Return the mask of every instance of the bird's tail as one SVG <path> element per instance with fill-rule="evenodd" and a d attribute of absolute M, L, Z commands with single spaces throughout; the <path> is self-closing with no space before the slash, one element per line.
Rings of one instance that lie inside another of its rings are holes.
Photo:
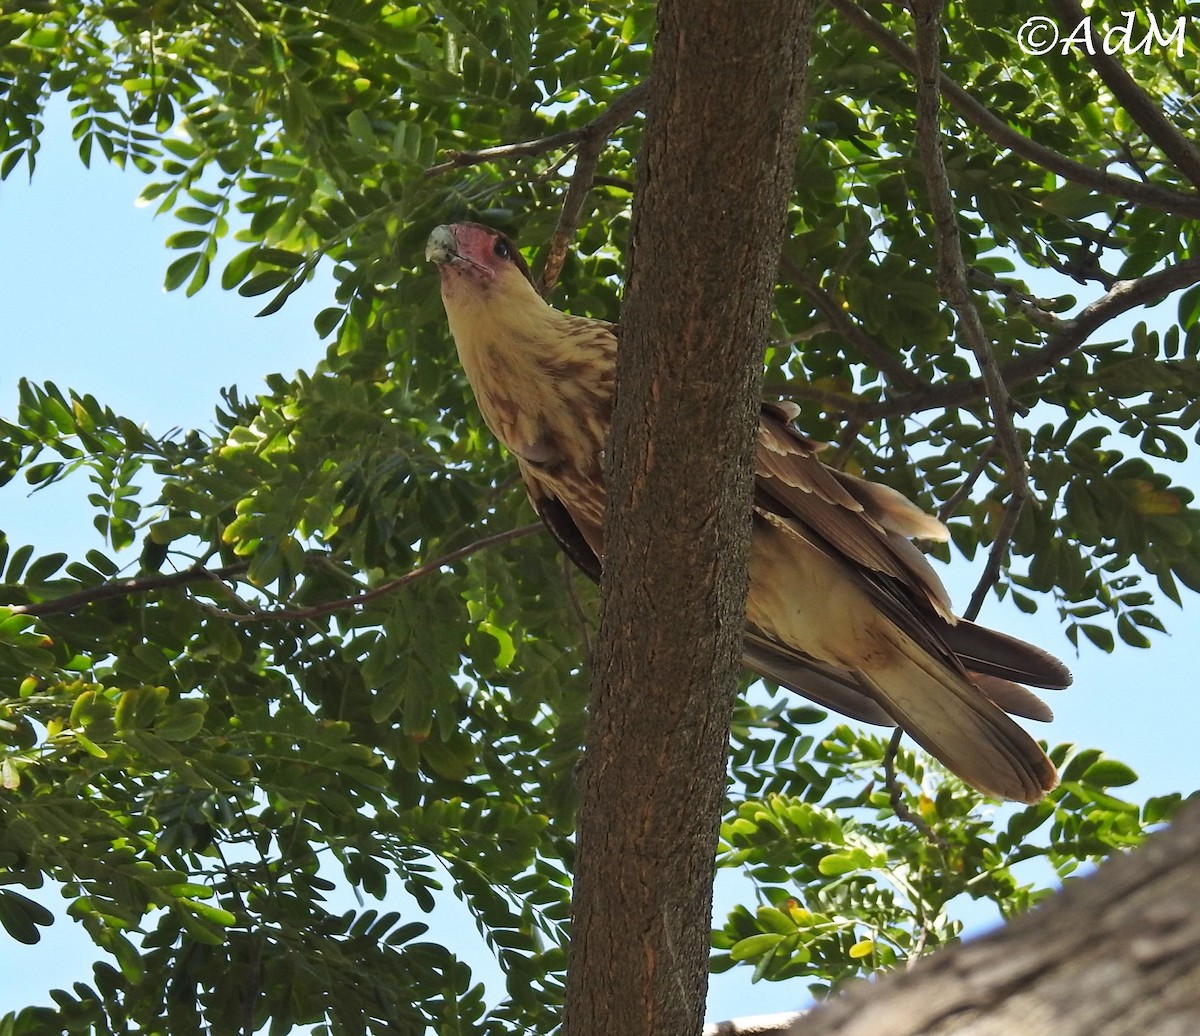
<path fill-rule="evenodd" d="M 860 670 L 855 674 L 863 689 L 921 745 L 965 781 L 988 795 L 1033 803 L 1058 784 L 1056 769 L 1041 747 L 972 681 L 966 672 L 935 657 L 898 629 L 893 644 L 896 650 L 890 663 L 867 673 Z"/>

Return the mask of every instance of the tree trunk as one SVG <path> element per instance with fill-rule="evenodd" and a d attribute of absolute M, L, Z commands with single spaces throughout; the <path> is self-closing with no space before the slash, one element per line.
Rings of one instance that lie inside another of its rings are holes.
<path fill-rule="evenodd" d="M 1106 862 L 1095 875 L 1070 883 L 1049 902 L 986 937 L 937 953 L 910 971 L 893 973 L 875 983 L 859 983 L 840 998 L 805 1016 L 791 1031 L 791 1036 L 928 1036 L 1010 1036 L 1015 1033 L 1052 1033 L 1056 1036 L 1193 1036 L 1200 1031 L 1200 817 L 1200 803 L 1183 810 L 1170 830 L 1155 835 L 1140 849 Z"/>
<path fill-rule="evenodd" d="M 700 1032 L 706 991 L 714 856 L 725 777 L 729 721 L 740 657 L 746 593 L 752 444 L 768 322 L 794 162 L 812 0 L 686 2 L 665 0 L 660 5 L 643 152 L 640 158 L 617 381 L 617 400 L 606 464 L 609 491 L 600 640 L 595 660 L 591 725 L 582 772 L 572 946 L 566 993 L 566 1036 L 682 1036 Z"/>

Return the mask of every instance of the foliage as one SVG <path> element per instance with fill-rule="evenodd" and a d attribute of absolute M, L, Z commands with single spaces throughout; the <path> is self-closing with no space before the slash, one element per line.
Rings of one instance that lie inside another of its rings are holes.
<path fill-rule="evenodd" d="M 315 6 L 178 0 L 140 5 L 49 0 L 0 12 L 0 175 L 34 174 L 47 97 L 66 93 L 81 161 L 134 165 L 152 177 L 143 197 L 174 218 L 165 286 L 193 294 L 213 277 L 275 311 L 303 288 L 318 263 L 333 264 L 338 286 L 314 322 L 329 347 L 324 363 L 252 400 L 228 391 L 216 427 L 156 438 L 85 392 L 25 383 L 0 439 L 0 478 L 40 487 L 66 477 L 91 479 L 94 522 L 110 547 L 77 560 L 3 542 L 1 610 L 0 922 L 13 939 L 32 943 L 51 916 L 17 889 L 61 883 L 70 913 L 104 953 L 91 982 L 0 1021 L 3 1033 L 274 1030 L 315 1023 L 337 1033 L 549 1031 L 560 999 L 573 833 L 572 773 L 581 740 L 590 587 L 567 580 L 546 537 L 512 539 L 347 608 L 338 603 L 532 518 L 505 459 L 483 427 L 453 358 L 422 244 L 433 224 L 474 217 L 517 231 L 539 261 L 553 238 L 582 132 L 648 74 L 653 11 L 649 4 L 437 1 L 409 6 L 350 0 Z M 1015 31 L 1040 5 L 1005 8 L 973 0 L 947 8 L 947 72 L 1017 143 L 946 95 L 943 142 L 976 304 L 1018 406 L 1034 501 L 1017 524 L 997 589 L 1030 610 L 1050 602 L 1074 639 L 1145 646 L 1157 597 L 1200 587 L 1200 512 L 1170 475 L 1200 423 L 1200 279 L 1194 186 L 1078 53 L 1021 54 Z M 841 442 L 838 461 L 894 485 L 932 509 L 952 503 L 953 547 L 969 556 L 995 542 L 1012 488 L 985 403 L 938 287 L 936 241 L 916 140 L 913 72 L 889 40 L 912 40 L 905 12 L 839 0 L 820 16 L 767 377 L 776 392 L 800 400 L 807 432 Z M 1170 813 L 1173 799 L 1133 806 L 1109 794 L 1131 774 L 1093 752 L 1056 749 L 1066 780 L 1050 802 L 1011 814 L 1003 830 L 963 786 L 902 751 L 905 802 L 945 844 L 940 848 L 894 818 L 880 774 L 882 742 L 841 727 L 818 737 L 811 710 L 789 703 L 740 712 L 721 862 L 747 870 L 759 889 L 758 909 L 738 908 L 716 934 L 717 968 L 746 961 L 764 978 L 808 976 L 821 988 L 953 939 L 955 896 L 986 897 L 1011 914 L 1042 894 L 1014 866 L 1041 857 L 1060 875 L 1138 838 Z M 571 311 L 615 318 L 641 119 L 632 111 L 605 139 L 554 300 Z M 421 938 L 442 884 L 464 903 L 507 973 L 504 997 L 488 996 L 448 948 Z M 1122 61 L 1185 139 L 1195 139 L 1195 54 L 1160 48 Z M 1179 322 L 1165 331 L 1104 329 L 1109 320 L 1170 296 Z M 388 902 L 389 911 L 329 909 L 334 883 Z M 456 153 L 526 141 L 544 143 L 491 161 Z M 1092 15 L 1124 21 L 1113 4 Z"/>

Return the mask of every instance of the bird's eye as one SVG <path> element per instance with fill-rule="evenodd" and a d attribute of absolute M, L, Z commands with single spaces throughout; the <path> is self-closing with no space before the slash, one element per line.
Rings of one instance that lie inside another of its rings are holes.
<path fill-rule="evenodd" d="M 510 245 L 504 238 L 496 238 L 493 248 L 494 254 L 499 258 L 505 260 L 511 258 L 512 252 Z"/>

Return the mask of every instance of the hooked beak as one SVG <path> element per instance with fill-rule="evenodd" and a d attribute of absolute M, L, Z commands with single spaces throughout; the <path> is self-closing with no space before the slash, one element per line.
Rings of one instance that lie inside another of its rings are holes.
<path fill-rule="evenodd" d="M 461 258 L 458 252 L 457 241 L 451 226 L 447 225 L 438 225 L 431 233 L 426 245 L 425 254 L 426 260 L 441 265 Z"/>

